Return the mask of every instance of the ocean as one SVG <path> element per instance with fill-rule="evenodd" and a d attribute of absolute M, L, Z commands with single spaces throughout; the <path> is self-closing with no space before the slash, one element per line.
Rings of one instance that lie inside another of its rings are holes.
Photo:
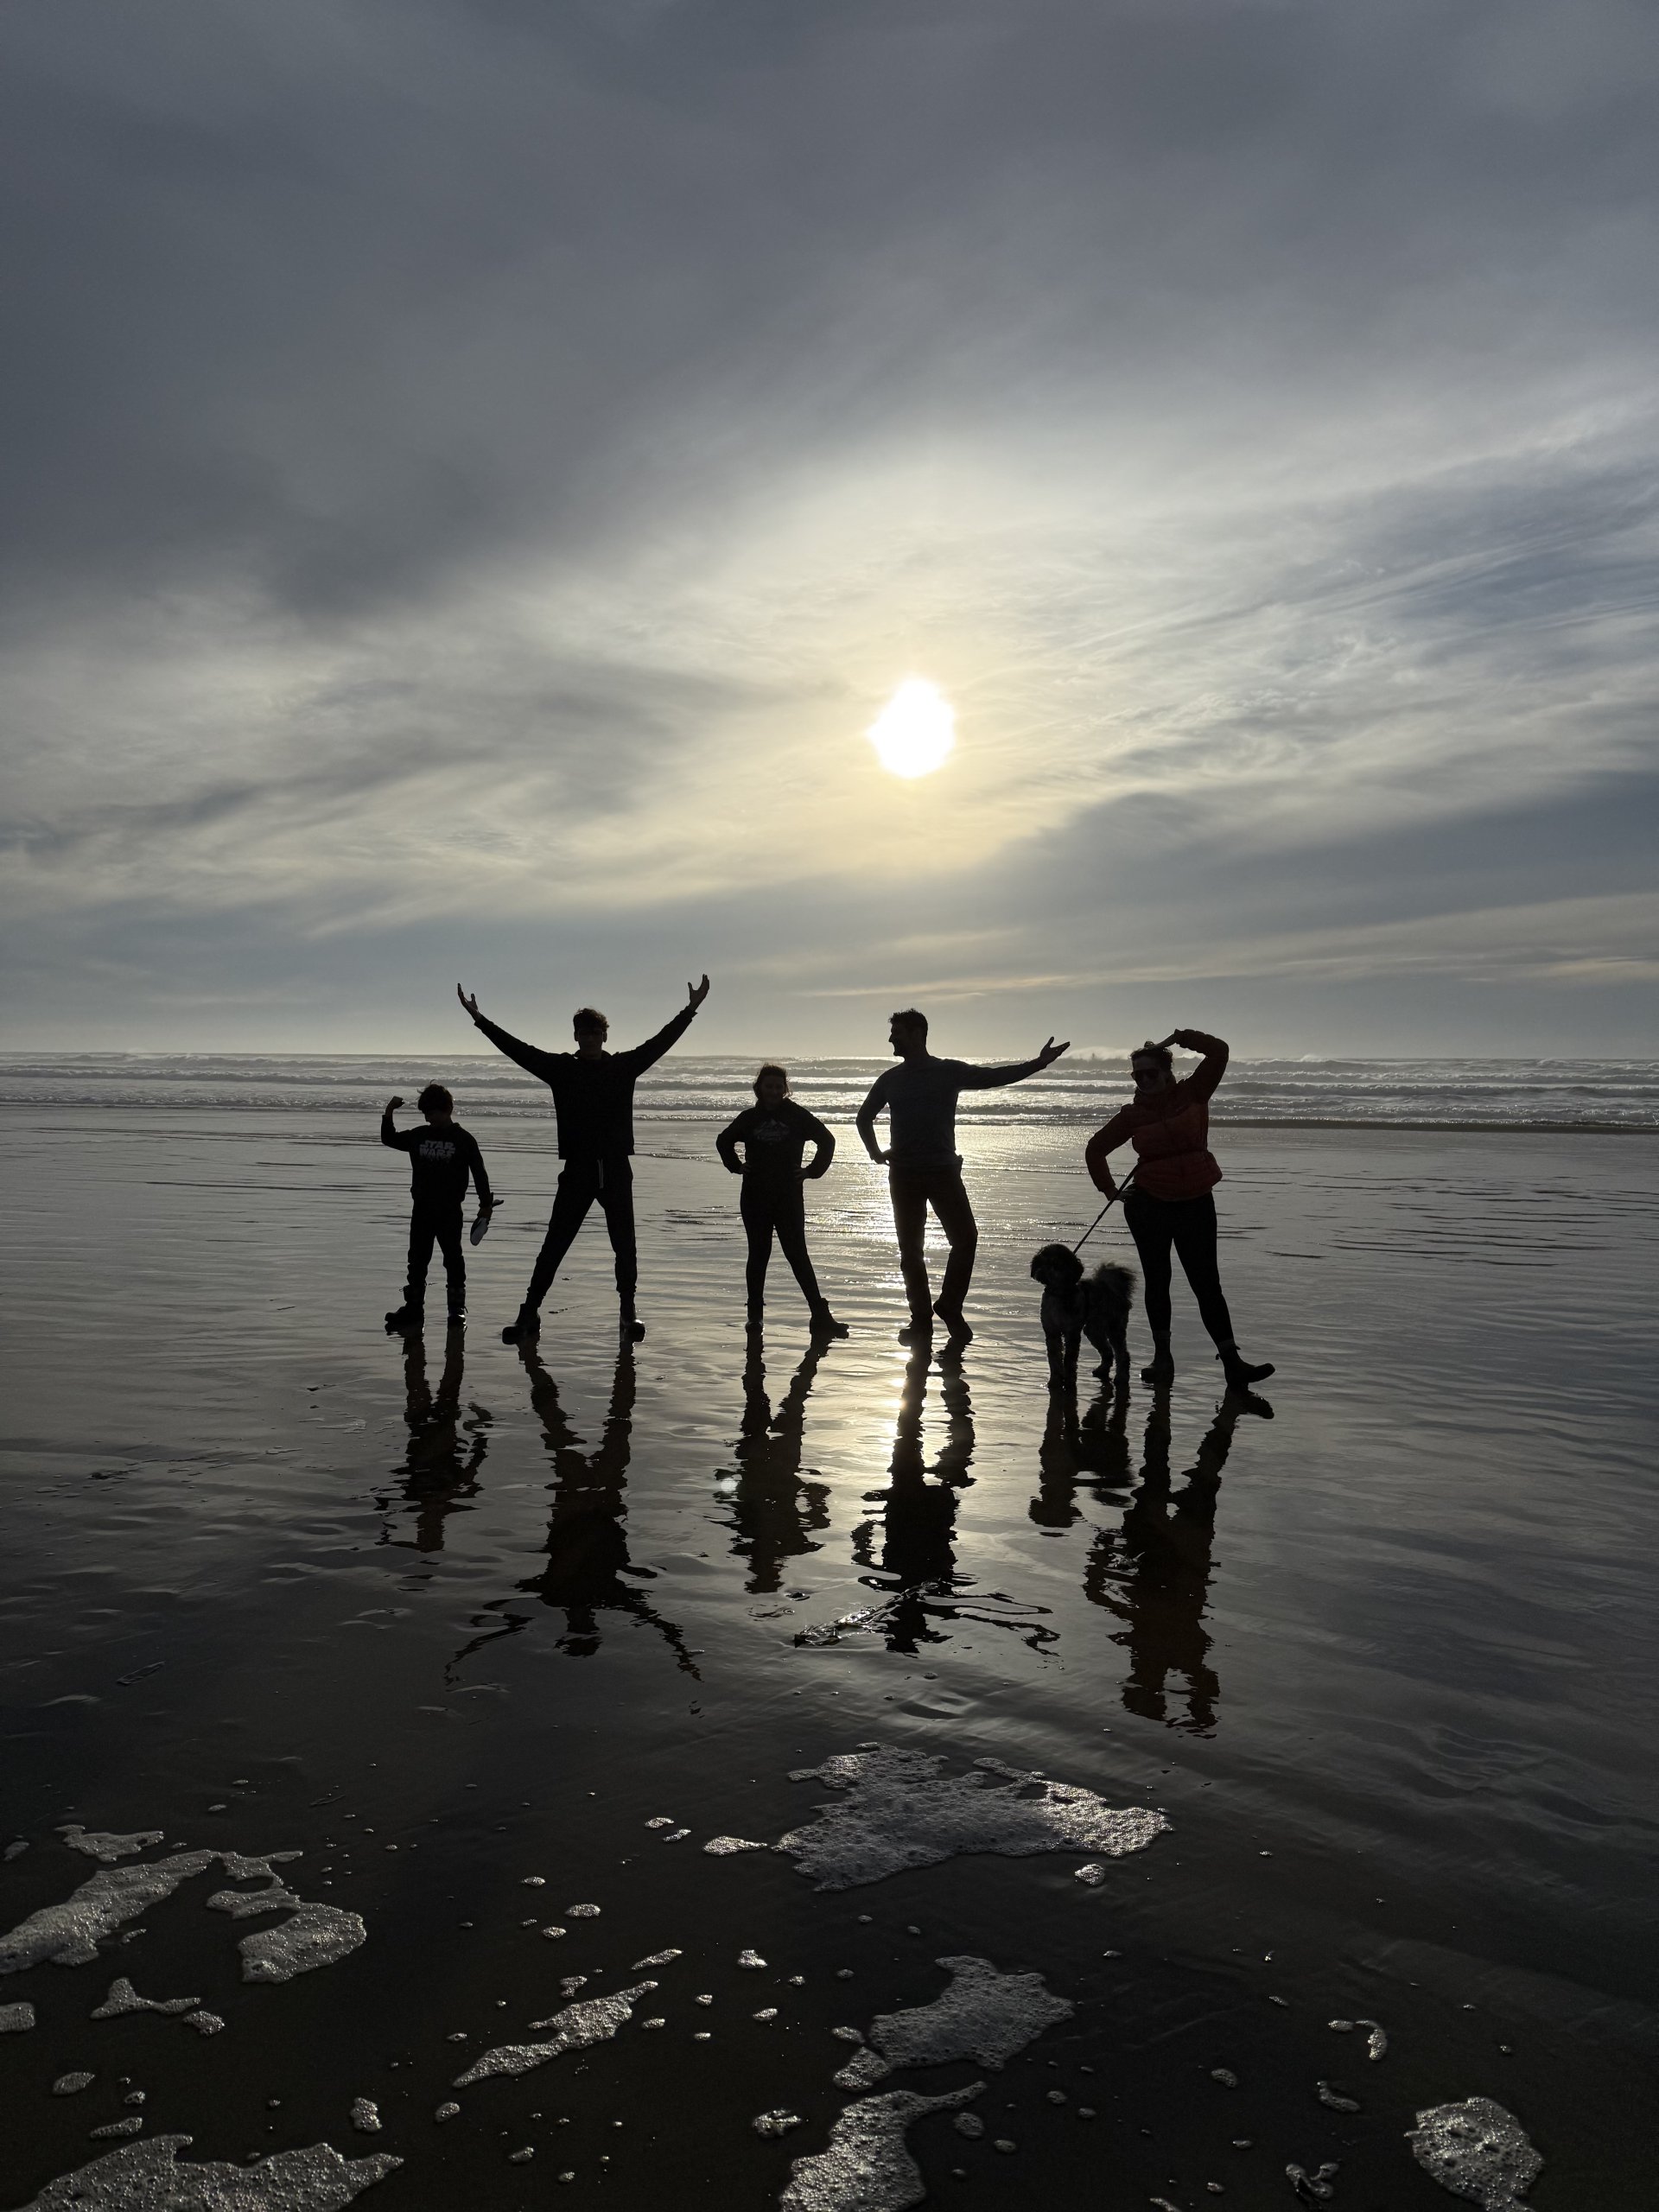
<path fill-rule="evenodd" d="M 1235 1058 L 1212 1113 L 1217 1125 L 1624 1132 L 1659 1130 L 1659 1059 L 1300 1059 Z M 394 1090 L 410 1099 L 425 1080 L 442 1080 L 457 1093 L 466 1119 L 518 1115 L 546 1103 L 546 1089 L 493 1052 L 482 1055 L 257 1055 L 100 1053 L 0 1055 L 0 1106 L 376 1110 Z M 1006 1090 L 963 1096 L 958 1111 L 963 1124 L 1093 1126 L 1130 1094 L 1127 1058 L 1071 1054 L 1048 1071 Z M 637 1095 L 637 1121 L 684 1123 L 731 1116 L 749 1103 L 756 1059 L 675 1052 L 643 1078 Z M 823 1118 L 846 1123 L 887 1059 L 806 1058 L 790 1063 L 794 1093 Z"/>

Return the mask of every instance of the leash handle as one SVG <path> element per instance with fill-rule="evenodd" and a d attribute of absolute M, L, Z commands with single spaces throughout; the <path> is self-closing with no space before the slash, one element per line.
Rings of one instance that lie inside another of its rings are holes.
<path fill-rule="evenodd" d="M 1128 1188 L 1138 1169 L 1138 1165 L 1123 1180 L 1112 1198 L 1109 1199 L 1094 1221 L 1071 1249 L 1074 1254 L 1080 1250 L 1082 1246 L 1098 1227 L 1112 1206 Z"/>

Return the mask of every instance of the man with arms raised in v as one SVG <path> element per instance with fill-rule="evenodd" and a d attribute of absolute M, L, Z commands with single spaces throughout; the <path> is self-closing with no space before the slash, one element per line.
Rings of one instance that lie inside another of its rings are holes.
<path fill-rule="evenodd" d="M 963 1181 L 955 1139 L 955 1113 L 960 1091 L 1010 1085 L 1042 1071 L 1070 1048 L 1051 1038 L 1033 1060 L 1013 1065 L 983 1067 L 935 1058 L 927 1050 L 928 1024 L 925 1015 L 911 1007 L 891 1017 L 890 1043 L 901 1065 L 880 1077 L 857 1113 L 857 1128 L 873 1161 L 887 1166 L 895 1229 L 910 1311 L 909 1326 L 899 1332 L 900 1342 L 913 1344 L 930 1338 L 935 1314 L 945 1323 L 952 1343 L 964 1344 L 973 1337 L 963 1310 L 976 1252 L 977 1226 Z M 939 1299 L 932 1303 L 924 1252 L 927 1210 L 931 1205 L 946 1237 L 950 1251 Z M 874 1123 L 884 1109 L 889 1113 L 889 1146 L 884 1152 L 877 1144 Z"/>
<path fill-rule="evenodd" d="M 456 988 L 462 1007 L 499 1051 L 549 1085 L 554 1097 L 563 1167 L 547 1231 L 518 1314 L 501 1333 L 505 1343 L 529 1340 L 539 1333 L 539 1308 L 592 1204 L 603 1211 L 613 1252 L 622 1335 L 637 1342 L 646 1333 L 636 1313 L 637 1258 L 632 1201 L 632 1100 L 636 1078 L 669 1051 L 687 1029 L 709 989 L 706 973 L 696 986 L 688 985 L 688 1003 L 661 1031 L 638 1046 L 613 1056 L 605 1049 L 609 1023 L 597 1009 L 582 1007 L 573 1016 L 575 1052 L 554 1054 L 527 1045 L 480 1014 L 476 996 Z"/>

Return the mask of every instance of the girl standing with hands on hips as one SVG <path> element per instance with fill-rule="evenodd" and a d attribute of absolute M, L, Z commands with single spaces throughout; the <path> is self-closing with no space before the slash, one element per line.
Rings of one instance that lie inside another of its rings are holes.
<path fill-rule="evenodd" d="M 804 1183 L 824 1175 L 834 1156 L 835 1139 L 830 1129 L 790 1096 L 788 1076 L 784 1069 L 770 1065 L 760 1067 L 753 1082 L 756 1104 L 740 1114 L 716 1138 L 716 1147 L 728 1172 L 742 1176 L 741 1211 L 748 1242 L 747 1282 L 748 1327 L 758 1330 L 763 1322 L 765 1283 L 774 1233 L 808 1304 L 812 1333 L 820 1336 L 847 1336 L 849 1328 L 834 1318 L 819 1287 L 805 1242 Z M 801 1165 L 808 1140 L 816 1147 L 810 1165 Z"/>
<path fill-rule="evenodd" d="M 1175 1370 L 1170 1348 L 1172 1251 L 1179 1257 L 1230 1389 L 1245 1389 L 1274 1373 L 1272 1363 L 1249 1364 L 1238 1350 L 1218 1274 L 1217 1214 L 1212 1193 L 1222 1171 L 1208 1147 L 1208 1103 L 1226 1070 L 1230 1049 L 1224 1041 L 1193 1029 L 1178 1029 L 1160 1043 L 1147 1042 L 1130 1055 L 1135 1094 L 1089 1141 L 1084 1158 L 1091 1180 L 1109 1199 L 1119 1194 L 1105 1159 L 1127 1140 L 1138 1154 L 1134 1185 L 1123 1192 L 1123 1210 L 1142 1268 L 1146 1314 L 1154 1336 L 1154 1357 L 1141 1376 L 1154 1385 L 1169 1383 Z M 1198 1069 L 1180 1081 L 1174 1075 L 1171 1046 L 1202 1055 Z"/>

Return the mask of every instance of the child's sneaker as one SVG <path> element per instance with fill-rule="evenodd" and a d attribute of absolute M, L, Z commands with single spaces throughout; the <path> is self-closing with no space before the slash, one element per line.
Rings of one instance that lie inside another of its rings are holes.
<path fill-rule="evenodd" d="M 406 1303 L 394 1311 L 387 1313 L 385 1317 L 385 1326 L 389 1334 L 402 1333 L 420 1329 L 423 1321 L 423 1308 Z"/>
<path fill-rule="evenodd" d="M 521 1307 L 514 1321 L 501 1330 L 501 1339 L 506 1344 L 531 1340 L 539 1335 L 540 1326 L 539 1314 L 526 1306 Z"/>

